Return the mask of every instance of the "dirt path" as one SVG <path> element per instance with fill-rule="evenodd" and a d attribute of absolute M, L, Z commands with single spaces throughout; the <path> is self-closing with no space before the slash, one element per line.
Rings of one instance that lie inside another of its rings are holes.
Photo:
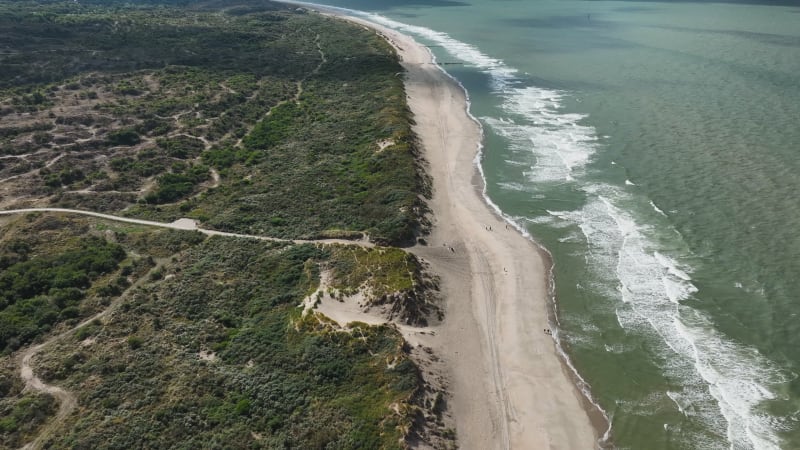
<path fill-rule="evenodd" d="M 220 185 L 220 181 L 221 179 L 219 174 L 216 169 L 212 168 L 210 170 L 213 182 L 210 188 L 216 188 Z"/>
<path fill-rule="evenodd" d="M 220 236 L 280 242 L 290 242 L 296 244 L 334 244 L 355 245 L 367 248 L 375 247 L 374 243 L 364 240 L 326 239 L 310 240 L 277 238 L 265 236 L 227 232 L 198 228 L 196 220 L 183 218 L 170 223 L 158 222 L 117 216 L 89 211 L 60 208 L 25 208 L 0 211 L 0 215 L 8 215 L 38 212 L 45 212 L 75 214 L 95 217 L 107 220 L 140 225 L 164 228 L 180 230 L 197 231 L 209 236 Z"/>
<path fill-rule="evenodd" d="M 27 172 L 19 174 L 2 179 L 0 179 L 0 183 L 2 183 L 31 175 L 39 174 L 42 168 L 37 168 Z M 49 168 L 59 161 L 59 160 L 65 156 L 65 153 L 61 153 L 50 160 L 46 162 L 43 168 Z M 33 155 L 34 154 L 27 154 L 25 155 L 18 155 L 25 157 Z M 35 152 L 38 154 L 39 152 Z"/>
<path fill-rule="evenodd" d="M 40 152 L 15 155 L 8 155 L 0 156 L 0 159 L 23 159 L 28 157 L 39 153 L 44 153 L 40 151 Z"/>
<path fill-rule="evenodd" d="M 74 394 L 57 386 L 47 384 L 35 375 L 31 363 L 32 359 L 45 347 L 74 333 L 80 328 L 105 317 L 115 310 L 127 295 L 149 278 L 149 274 L 160 268 L 168 258 L 158 260 L 156 265 L 146 274 L 142 276 L 133 284 L 121 294 L 104 310 L 84 320 L 77 325 L 53 337 L 42 343 L 26 349 L 19 357 L 20 377 L 25 384 L 25 391 L 35 391 L 49 394 L 56 398 L 59 404 L 59 409 L 56 414 L 42 429 L 33 441 L 23 446 L 20 450 L 31 450 L 40 448 L 43 441 L 53 433 L 57 428 L 77 406 L 77 400 Z"/>
<path fill-rule="evenodd" d="M 55 337 L 43 343 L 27 349 L 21 356 L 20 367 L 20 377 L 25 384 L 25 390 L 42 392 L 52 395 L 59 402 L 59 409 L 54 418 L 44 427 L 35 440 L 22 447 L 23 450 L 39 448 L 43 440 L 50 435 L 57 425 L 63 422 L 69 414 L 77 405 L 77 400 L 73 394 L 59 387 L 46 384 L 34 374 L 31 364 L 32 358 L 47 345 L 57 339 L 61 338 L 63 334 Z"/>
<path fill-rule="evenodd" d="M 197 136 L 184 132 L 176 132 L 178 133 L 173 133 L 166 136 L 166 138 L 184 137 L 198 140 L 202 142 L 205 150 L 209 150 L 213 144 L 205 137 L 201 136 Z"/>

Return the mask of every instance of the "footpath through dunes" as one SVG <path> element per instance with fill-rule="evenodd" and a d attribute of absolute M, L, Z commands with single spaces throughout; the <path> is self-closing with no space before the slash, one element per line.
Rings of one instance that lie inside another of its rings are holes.
<path fill-rule="evenodd" d="M 430 205 L 434 213 L 434 227 L 427 246 L 417 246 L 412 251 L 427 260 L 441 279 L 446 302 L 446 318 L 432 346 L 448 365 L 452 381 L 451 408 L 457 424 L 458 439 L 462 448 L 477 449 L 586 449 L 598 447 L 600 423 L 594 427 L 584 406 L 586 400 L 573 382 L 552 339 L 543 330 L 549 327 L 547 307 L 548 295 L 547 263 L 539 248 L 499 218 L 482 197 L 482 182 L 474 163 L 477 146 L 482 138 L 478 124 L 468 115 L 464 90 L 436 65 L 429 51 L 408 36 L 358 18 L 345 17 L 381 33 L 398 51 L 406 71 L 406 91 L 416 124 L 414 130 L 421 140 L 434 184 L 434 196 Z M 330 13 L 342 15 L 338 10 L 325 10 Z"/>
<path fill-rule="evenodd" d="M 200 228 L 195 220 L 184 218 L 168 223 L 145 220 L 112 215 L 83 210 L 60 208 L 48 208 L 30 208 L 6 210 L 0 211 L 0 215 L 6 215 L 43 212 L 74 214 L 82 215 L 120 222 L 179 230 L 196 231 L 209 236 L 220 236 L 262 240 L 280 242 L 291 242 L 295 244 L 310 244 L 314 243 L 327 244 L 338 244 L 355 245 L 367 248 L 375 247 L 375 244 L 366 239 L 358 240 L 332 239 L 305 240 L 299 239 L 284 239 L 265 236 L 226 232 Z"/>
<path fill-rule="evenodd" d="M 29 348 L 21 355 L 20 362 L 20 378 L 25 384 L 25 389 L 49 394 L 56 398 L 59 404 L 59 408 L 54 419 L 52 419 L 38 435 L 36 439 L 22 447 L 22 449 L 31 449 L 38 448 L 40 443 L 56 425 L 61 423 L 67 416 L 77 406 L 77 400 L 73 394 L 59 387 L 47 384 L 34 374 L 31 365 L 31 359 L 49 343 L 54 340 L 61 337 L 60 335 L 46 342 Z"/>
<path fill-rule="evenodd" d="M 120 295 L 103 310 L 85 319 L 76 325 L 48 339 L 43 343 L 28 347 L 19 357 L 19 375 L 25 386 L 25 390 L 41 392 L 52 395 L 59 402 L 59 408 L 55 416 L 39 431 L 34 440 L 24 445 L 20 450 L 31 450 L 41 448 L 42 443 L 66 420 L 69 415 L 78 405 L 77 398 L 73 393 L 58 386 L 46 383 L 33 372 L 32 359 L 49 345 L 64 339 L 78 330 L 97 320 L 101 319 L 111 314 L 134 288 L 141 286 L 148 276 L 143 276 Z M 163 261 L 149 271 L 147 275 L 162 267 Z"/>

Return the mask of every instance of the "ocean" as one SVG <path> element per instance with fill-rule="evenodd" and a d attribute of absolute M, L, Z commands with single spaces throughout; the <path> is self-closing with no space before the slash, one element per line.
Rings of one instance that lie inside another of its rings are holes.
<path fill-rule="evenodd" d="M 554 258 L 558 341 L 612 423 L 610 445 L 623 449 L 800 449 L 800 433 L 800 163 L 800 3 L 759 1 L 728 3 L 547 0 L 327 0 L 325 4 L 362 11 L 362 16 L 410 35 L 430 47 L 442 67 L 462 84 L 470 96 L 470 111 L 484 126 L 484 148 L 479 162 L 486 181 L 486 195 L 512 221 L 548 249 Z"/>

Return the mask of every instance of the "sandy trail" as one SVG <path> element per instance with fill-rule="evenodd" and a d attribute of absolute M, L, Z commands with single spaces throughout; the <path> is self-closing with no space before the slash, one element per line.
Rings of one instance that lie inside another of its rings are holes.
<path fill-rule="evenodd" d="M 23 450 L 38 448 L 42 442 L 58 424 L 62 423 L 73 409 L 77 406 L 77 401 L 74 395 L 67 391 L 59 387 L 46 384 L 34 374 L 31 365 L 32 358 L 47 345 L 54 340 L 59 338 L 63 335 L 60 335 L 41 344 L 29 348 L 21 355 L 20 368 L 20 377 L 25 384 L 25 390 L 43 392 L 51 395 L 56 399 L 59 404 L 59 408 L 54 418 L 49 421 L 39 433 L 35 440 L 22 447 Z M 75 331 L 76 328 L 69 331 Z"/>
<path fill-rule="evenodd" d="M 209 188 L 215 188 L 219 187 L 221 179 L 219 174 L 216 169 L 212 168 L 211 167 L 210 171 L 212 178 L 212 184 Z"/>
<path fill-rule="evenodd" d="M 227 232 L 200 228 L 194 219 L 182 218 L 170 223 L 151 221 L 124 217 L 82 210 L 59 208 L 45 208 L 29 208 L 6 210 L 0 210 L 0 215 L 9 215 L 41 212 L 75 214 L 95 217 L 107 220 L 140 225 L 172 229 L 180 230 L 197 231 L 209 236 L 220 236 L 280 242 L 290 242 L 296 244 L 334 244 L 355 245 L 367 248 L 375 247 L 375 244 L 365 240 L 325 239 L 310 240 L 296 239 L 286 239 L 257 235 Z"/>
<path fill-rule="evenodd" d="M 397 49 L 406 72 L 406 92 L 416 123 L 414 130 L 421 140 L 434 184 L 434 197 L 430 205 L 434 213 L 434 229 L 427 246 L 417 246 L 411 251 L 431 263 L 434 272 L 441 276 L 446 303 L 446 317 L 431 346 L 449 365 L 452 396 L 450 403 L 456 421 L 460 447 L 471 449 L 589 449 L 597 447 L 598 433 L 584 408 L 585 399 L 573 383 L 558 354 L 553 339 L 543 331 L 549 327 L 547 307 L 548 298 L 547 261 L 537 246 L 503 221 L 482 198 L 482 181 L 473 162 L 482 137 L 479 126 L 468 116 L 464 91 L 434 64 L 429 51 L 409 37 L 351 16 L 350 20 L 375 29 Z"/>
<path fill-rule="evenodd" d="M 144 281 L 149 279 L 149 274 L 161 268 L 165 259 L 161 259 L 149 272 L 140 278 L 113 301 L 107 308 L 84 320 L 77 325 L 48 339 L 44 342 L 26 349 L 19 357 L 20 377 L 25 384 L 25 390 L 42 392 L 52 395 L 59 402 L 59 408 L 54 418 L 45 425 L 34 440 L 21 447 L 21 450 L 30 450 L 40 448 L 43 441 L 53 433 L 57 428 L 77 406 L 77 400 L 74 394 L 57 386 L 47 384 L 35 375 L 31 363 L 32 359 L 44 348 L 54 342 L 61 340 L 94 321 L 105 317 L 112 313 L 133 289 L 141 285 Z"/>

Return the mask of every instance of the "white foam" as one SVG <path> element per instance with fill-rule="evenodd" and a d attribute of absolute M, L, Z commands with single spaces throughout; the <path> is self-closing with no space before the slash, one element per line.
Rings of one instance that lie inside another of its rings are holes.
<path fill-rule="evenodd" d="M 635 184 L 628 179 L 625 180 L 625 185 L 632 186 L 636 186 Z"/>
<path fill-rule="evenodd" d="M 551 213 L 551 215 L 546 215 L 529 217 L 519 218 L 524 221 L 535 224 L 542 224 L 547 225 L 554 228 L 565 228 L 573 226 L 568 222 L 563 220 L 559 220 L 558 216 Z M 549 213 L 551 211 L 546 211 Z"/>
<path fill-rule="evenodd" d="M 506 82 L 498 84 L 503 87 L 495 92 L 502 100 L 501 108 L 508 117 L 482 117 L 483 122 L 489 125 L 495 133 L 507 140 L 511 151 L 520 154 L 532 154 L 536 159 L 528 178 L 534 182 L 570 181 L 580 174 L 594 153 L 597 141 L 593 128 L 579 124 L 586 116 L 578 114 L 568 114 L 561 111 L 564 92 L 529 86 L 518 86 Z"/>
<path fill-rule="evenodd" d="M 606 286 L 616 286 L 615 290 L 598 290 L 622 301 L 615 313 L 621 328 L 655 336 L 664 347 L 663 352 L 678 355 L 667 358 L 663 368 L 669 377 L 682 380 L 684 391 L 671 393 L 673 400 L 680 398 L 680 410 L 708 427 L 725 435 L 732 448 L 779 448 L 780 420 L 757 411 L 761 403 L 775 397 L 769 386 L 784 382 L 785 378 L 769 361 L 761 357 L 749 357 L 751 351 L 726 339 L 710 326 L 690 327 L 683 322 L 687 315 L 703 317 L 698 312 L 680 304 L 697 292 L 690 275 L 691 270 L 657 249 L 655 241 L 648 236 L 652 228 L 637 222 L 630 213 L 618 207 L 616 203 L 631 204 L 631 196 L 611 185 L 596 185 L 583 188 L 589 199 L 582 209 L 575 211 L 547 211 L 549 215 L 558 219 L 561 227 L 565 221 L 577 224 L 589 244 L 588 263 L 607 278 Z M 713 448 L 719 445 L 709 441 L 702 448 Z M 707 346 L 698 349 L 697 342 L 706 342 Z"/>
<path fill-rule="evenodd" d="M 668 277 L 664 276 L 662 279 L 663 288 L 666 295 L 669 300 L 677 305 L 683 298 L 686 298 L 690 292 L 686 291 L 685 287 L 680 284 L 673 281 Z"/>
<path fill-rule="evenodd" d="M 574 243 L 583 242 L 583 236 L 582 236 L 577 233 L 569 233 L 569 234 L 565 236 L 558 239 L 559 242 L 564 243 Z"/>
<path fill-rule="evenodd" d="M 653 254 L 654 257 L 662 267 L 666 268 L 669 273 L 685 281 L 691 281 L 691 277 L 683 270 L 679 268 L 679 264 L 674 260 L 662 254 L 657 251 L 656 250 Z"/>
<path fill-rule="evenodd" d="M 668 217 L 666 213 L 655 205 L 655 203 L 651 200 L 649 203 L 650 205 L 656 212 L 665 217 Z M 674 210 L 673 213 L 675 212 Z"/>
<path fill-rule="evenodd" d="M 373 22 L 401 32 L 412 34 L 439 45 L 452 56 L 468 64 L 478 68 L 492 75 L 493 87 L 497 89 L 502 89 L 506 86 L 517 82 L 516 78 L 517 70 L 509 67 L 502 61 L 484 54 L 474 46 L 457 40 L 444 33 L 427 28 L 398 22 L 377 14 L 349 10 L 353 13 Z"/>
<path fill-rule="evenodd" d="M 528 192 L 532 191 L 532 187 L 529 185 L 516 182 L 501 182 L 496 184 L 498 187 L 505 190 L 510 191 Z"/>
<path fill-rule="evenodd" d="M 474 46 L 457 40 L 444 33 L 422 27 L 401 23 L 376 14 L 361 14 L 367 19 L 396 30 L 421 37 L 440 46 L 453 57 L 489 75 L 494 93 L 502 98 L 501 107 L 509 117 L 482 117 L 492 130 L 509 141 L 511 151 L 531 152 L 537 158 L 529 178 L 536 182 L 571 180 L 581 171 L 595 151 L 597 139 L 593 129 L 578 123 L 586 117 L 580 114 L 569 114 L 561 111 L 565 92 L 530 86 L 523 86 L 518 77 L 518 71 L 508 66 L 501 60 L 488 56 Z"/>
<path fill-rule="evenodd" d="M 526 162 L 518 160 L 504 160 L 504 163 L 510 166 L 527 166 L 530 164 Z"/>
<path fill-rule="evenodd" d="M 775 435 L 776 430 L 787 429 L 782 420 L 764 413 L 753 407 L 756 403 L 776 398 L 776 394 L 764 384 L 788 381 L 779 378 L 768 361 L 754 352 L 726 340 L 709 327 L 690 327 L 680 323 L 681 332 L 691 340 L 696 369 L 710 385 L 710 392 L 719 403 L 722 413 L 728 422 L 727 431 L 729 443 L 750 443 L 754 449 L 780 449 L 780 439 Z M 755 361 L 756 363 L 742 364 L 742 361 Z M 699 321 L 704 321 L 703 317 L 698 317 Z"/>
<path fill-rule="evenodd" d="M 675 258 L 656 250 L 657 246 L 649 236 L 651 229 L 637 222 L 631 215 L 615 204 L 630 202 L 630 197 L 618 188 L 608 185 L 597 185 L 584 189 L 591 195 L 582 210 L 550 213 L 564 220 L 571 220 L 580 227 L 590 246 L 590 263 L 609 285 L 617 285 L 616 297 L 621 301 L 616 316 L 621 327 L 655 337 L 665 346 L 664 351 L 678 355 L 666 358 L 663 368 L 668 376 L 681 379 L 686 390 L 670 395 L 674 402 L 679 397 L 681 412 L 688 414 L 687 403 L 692 405 L 692 415 L 711 429 L 724 431 L 732 448 L 757 448 L 771 449 L 780 447 L 781 419 L 759 412 L 761 403 L 776 397 L 771 386 L 786 382 L 786 378 L 772 363 L 751 350 L 731 341 L 716 331 L 701 312 L 680 304 L 698 291 L 692 282 L 689 268 L 678 263 Z"/>
<path fill-rule="evenodd" d="M 676 406 L 680 413 L 686 416 L 688 416 L 684 402 L 682 397 L 680 393 L 669 391 L 665 394 L 671 399 Z"/>

